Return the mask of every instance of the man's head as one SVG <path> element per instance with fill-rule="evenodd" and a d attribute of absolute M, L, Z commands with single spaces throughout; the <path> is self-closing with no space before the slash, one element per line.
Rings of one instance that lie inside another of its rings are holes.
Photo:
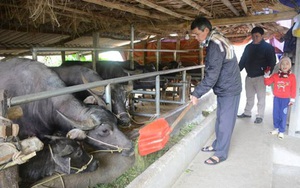
<path fill-rule="evenodd" d="M 198 18 L 197 16 L 193 22 L 192 21 L 191 28 L 191 32 L 194 36 L 195 35 L 196 40 L 197 40 L 201 43 L 206 40 L 206 39 L 208 35 L 212 29 L 212 26 L 210 22 L 207 18 L 198 16 Z"/>
<path fill-rule="evenodd" d="M 253 40 L 253 44 L 258 44 L 263 40 L 263 36 L 264 32 L 263 28 L 259 27 L 254 27 L 251 32 L 252 40 Z"/>

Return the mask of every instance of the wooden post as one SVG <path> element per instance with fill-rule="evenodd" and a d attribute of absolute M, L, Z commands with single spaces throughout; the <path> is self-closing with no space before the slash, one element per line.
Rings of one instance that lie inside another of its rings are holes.
<path fill-rule="evenodd" d="M 7 112 L 7 92 L 4 90 L 0 90 L 0 103 L 1 101 L 0 114 L 1 116 L 5 117 L 5 116 Z"/>
<path fill-rule="evenodd" d="M 295 65 L 294 72 L 296 76 L 297 88 L 297 93 L 295 103 L 291 108 L 291 113 L 289 125 L 288 135 L 293 136 L 300 136 L 300 115 L 299 117 L 300 109 L 300 96 L 299 98 L 300 92 L 300 52 L 300 38 L 297 38 L 296 50 L 295 57 Z"/>
<path fill-rule="evenodd" d="M 174 52 L 174 61 L 175 61 L 179 62 L 181 58 L 181 56 L 179 52 L 177 55 L 177 52 Z M 181 42 L 179 37 L 176 42 L 176 50 L 180 50 L 181 46 Z"/>
<path fill-rule="evenodd" d="M 147 51 L 144 51 L 143 54 L 143 65 L 146 65 L 148 63 L 147 58 Z M 147 49 L 147 46 L 148 40 L 144 41 L 143 40 L 144 49 Z"/>
<path fill-rule="evenodd" d="M 0 183 L 0 187 L 6 188 L 18 188 L 18 178 L 19 180 L 18 171 L 18 166 L 16 165 L 2 170 L 0 168 L 0 179 L 1 179 Z M 6 117 L 7 109 L 7 92 L 4 90 L 0 90 L 0 110 L 0 114 L 2 117 Z M 5 126 L 7 125 L 0 125 L 0 127 Z M 1 142 L 3 141 L 2 139 Z M 2 124 L 2 121 L 1 122 Z"/>
<path fill-rule="evenodd" d="M 134 50 L 133 52 L 134 48 L 134 26 L 135 25 L 131 24 L 131 38 L 130 36 L 131 40 L 131 43 L 130 44 L 132 52 L 131 50 L 130 55 L 130 59 L 129 57 L 130 63 L 130 69 L 134 69 L 135 68 L 134 65 Z"/>
<path fill-rule="evenodd" d="M 159 64 L 161 60 L 161 55 L 160 51 L 157 50 L 161 50 L 161 39 L 159 39 L 157 40 L 157 44 L 156 59 L 156 69 L 159 70 Z"/>
<path fill-rule="evenodd" d="M 191 79 L 192 79 L 191 75 L 187 75 L 186 82 L 186 91 L 185 89 L 186 93 L 186 102 L 190 100 L 189 98 L 191 91 Z"/>
<path fill-rule="evenodd" d="M 98 61 L 98 57 L 99 51 L 95 50 L 94 50 L 92 54 L 92 65 L 94 72 L 96 69 L 96 62 Z M 94 32 L 93 35 L 93 46 L 94 48 L 98 48 L 99 46 L 99 32 Z"/>

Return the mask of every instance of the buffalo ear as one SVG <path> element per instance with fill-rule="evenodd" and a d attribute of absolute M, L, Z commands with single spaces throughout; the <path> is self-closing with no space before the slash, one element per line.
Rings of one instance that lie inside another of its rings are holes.
<path fill-rule="evenodd" d="M 69 131 L 66 136 L 70 139 L 79 140 L 83 140 L 85 139 L 87 135 L 86 134 L 83 130 L 79 129 L 73 129 Z"/>
<path fill-rule="evenodd" d="M 59 151 L 59 156 L 62 157 L 69 155 L 74 151 L 73 147 L 69 145 L 66 145 L 62 151 L 60 153 Z"/>

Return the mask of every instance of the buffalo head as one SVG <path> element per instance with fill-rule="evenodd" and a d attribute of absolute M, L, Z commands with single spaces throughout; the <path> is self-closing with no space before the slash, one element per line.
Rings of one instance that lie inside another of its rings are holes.
<path fill-rule="evenodd" d="M 112 109 L 118 120 L 118 125 L 125 126 L 129 126 L 131 123 L 131 121 L 129 113 L 128 113 L 126 108 L 127 92 L 124 86 L 120 84 L 113 84 L 111 87 L 112 108 Z"/>
<path fill-rule="evenodd" d="M 74 140 L 63 137 L 56 137 L 51 136 L 51 139 L 45 147 L 41 151 L 37 152 L 36 156 L 25 163 L 20 165 L 19 170 L 19 175 L 21 178 L 21 184 L 25 186 L 25 185 L 30 184 L 48 176 L 50 176 L 57 173 L 70 174 L 82 172 L 90 172 L 95 171 L 98 167 L 98 161 L 94 160 L 92 156 L 91 156 Z"/>
<path fill-rule="evenodd" d="M 74 173 L 85 172 L 89 172 L 93 171 L 97 169 L 98 165 L 97 161 L 92 158 L 94 157 L 90 155 L 74 140 L 73 140 L 66 138 L 56 138 L 50 142 L 49 147 L 52 147 L 51 148 L 53 155 L 52 157 L 56 164 L 57 168 L 58 169 L 62 170 L 62 173 L 72 174 Z"/>
<path fill-rule="evenodd" d="M 132 142 L 117 128 L 117 120 L 115 116 L 109 111 L 103 107 L 94 106 L 90 108 L 98 112 L 94 114 L 99 121 L 99 124 L 92 129 L 85 132 L 79 129 L 73 129 L 66 135 L 70 138 L 76 139 L 80 138 L 81 139 L 85 139 L 86 143 L 90 145 L 93 148 L 99 150 L 109 150 L 113 152 L 122 152 L 122 155 L 129 156 L 133 155 L 133 151 L 134 151 Z"/>

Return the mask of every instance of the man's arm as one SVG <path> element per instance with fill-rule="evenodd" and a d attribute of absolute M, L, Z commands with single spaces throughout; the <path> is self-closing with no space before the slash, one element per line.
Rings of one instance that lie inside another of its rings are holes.
<path fill-rule="evenodd" d="M 275 51 L 274 47 L 270 44 L 270 45 L 266 52 L 266 56 L 267 62 L 271 68 L 271 73 L 272 73 L 276 64 L 276 58 Z"/>
<path fill-rule="evenodd" d="M 245 67 L 246 62 L 247 58 L 248 51 L 247 53 L 248 49 L 247 51 L 247 46 L 246 46 L 241 58 L 239 64 L 240 71 L 242 71 Z"/>

